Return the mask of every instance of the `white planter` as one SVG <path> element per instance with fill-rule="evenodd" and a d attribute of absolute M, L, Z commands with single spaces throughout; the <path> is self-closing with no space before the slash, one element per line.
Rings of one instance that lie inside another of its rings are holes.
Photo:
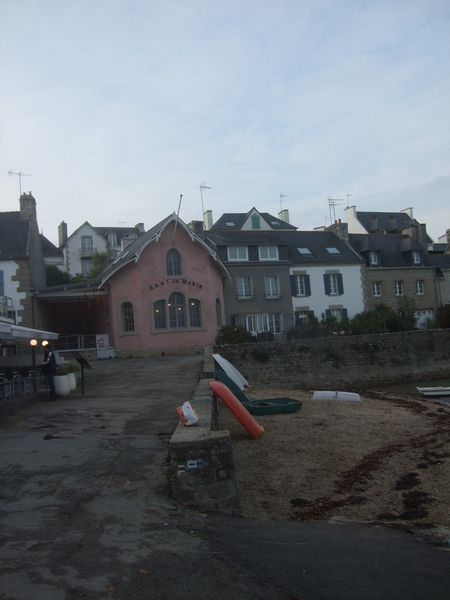
<path fill-rule="evenodd" d="M 71 392 L 76 390 L 76 378 L 75 373 L 70 373 L 68 374 L 69 384 L 70 390 Z"/>
<path fill-rule="evenodd" d="M 70 395 L 70 388 L 69 379 L 68 375 L 58 375 L 54 377 L 56 395 L 61 396 Z"/>

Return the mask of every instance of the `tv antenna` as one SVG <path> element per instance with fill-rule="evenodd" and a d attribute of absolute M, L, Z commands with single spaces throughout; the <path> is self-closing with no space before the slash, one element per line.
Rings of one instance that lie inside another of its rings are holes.
<path fill-rule="evenodd" d="M 123 228 L 125 225 L 125 224 L 129 224 L 132 222 L 118 221 L 118 224 L 121 224 Z"/>
<path fill-rule="evenodd" d="M 283 197 L 287 197 L 287 195 L 282 193 L 280 195 L 280 211 L 282 211 L 282 199 Z"/>
<path fill-rule="evenodd" d="M 201 196 L 202 212 L 202 217 L 204 216 L 204 212 L 203 195 L 203 190 L 208 189 L 212 189 L 212 188 L 205 185 L 206 182 L 203 182 L 199 187 Z"/>
<path fill-rule="evenodd" d="M 328 201 L 330 214 L 330 224 L 331 224 L 336 220 L 335 213 L 335 207 L 338 203 L 343 201 L 343 199 L 333 199 L 330 197 L 328 197 Z M 331 212 L 333 209 L 333 214 L 334 220 L 332 220 L 331 216 L 332 218 Z"/>
<path fill-rule="evenodd" d="M 21 182 L 21 177 L 26 176 L 32 176 L 30 175 L 29 175 L 19 171 L 20 172 L 13 172 L 11 169 L 9 172 L 8 170 L 8 175 L 13 176 L 11 175 L 15 175 L 19 177 L 19 184 L 20 196 L 22 195 Z"/>

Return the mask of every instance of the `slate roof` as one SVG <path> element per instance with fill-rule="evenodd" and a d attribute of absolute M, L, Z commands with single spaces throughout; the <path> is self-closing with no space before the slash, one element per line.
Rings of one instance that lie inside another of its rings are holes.
<path fill-rule="evenodd" d="M 240 230 L 251 214 L 255 210 L 254 208 L 246 213 L 224 213 L 213 225 L 210 231 L 224 230 L 227 231 Z M 257 211 L 261 218 L 263 218 L 270 227 L 275 230 L 296 230 L 296 227 L 268 213 L 264 213 Z M 231 225 L 227 225 L 228 222 Z"/>
<path fill-rule="evenodd" d="M 287 246 L 289 250 L 289 262 L 296 264 L 358 264 L 364 261 L 348 244 L 336 237 L 334 233 L 330 232 L 304 231 L 271 231 L 257 230 L 248 231 L 235 231 L 205 232 L 205 236 L 215 247 L 239 245 L 243 246 L 260 245 L 268 245 Z M 301 254 L 296 248 L 305 247 L 309 249 L 311 254 Z M 326 247 L 338 249 L 339 254 L 330 254 Z"/>
<path fill-rule="evenodd" d="M 432 266 L 429 255 L 417 241 L 402 234 L 393 234 L 389 235 L 381 234 L 349 234 L 349 241 L 355 250 L 364 253 L 370 251 L 378 252 L 379 258 L 379 264 L 375 267 L 403 267 Z M 413 265 L 411 258 L 411 251 L 419 251 L 422 259 L 421 265 Z M 401 243 L 403 240 L 408 246 L 410 251 L 402 251 Z"/>
<path fill-rule="evenodd" d="M 138 237 L 142 235 L 136 227 L 99 227 L 93 226 L 96 231 L 105 238 L 107 239 L 108 234 L 112 233 L 116 234 L 119 244 L 123 237 L 127 237 L 131 233 L 135 233 Z"/>
<path fill-rule="evenodd" d="M 412 219 L 407 213 L 399 212 L 373 212 L 357 211 L 356 214 L 357 218 L 366 230 L 370 233 L 371 231 L 371 222 L 375 224 L 374 222 L 377 221 L 375 230 L 385 230 L 386 232 L 393 231 L 397 232 L 402 230 L 410 224 L 418 224 L 417 219 Z"/>
<path fill-rule="evenodd" d="M 40 239 L 44 254 L 44 256 L 48 257 L 53 256 L 62 257 L 63 255 L 62 251 L 58 248 L 49 240 L 42 234 L 39 234 Z"/>
<path fill-rule="evenodd" d="M 153 241 L 157 241 L 168 224 L 173 221 L 177 221 L 177 226 L 183 228 L 193 240 L 201 244 L 205 249 L 214 259 L 218 263 L 219 267 L 228 278 L 230 273 L 220 259 L 210 247 L 199 237 L 180 219 L 173 213 L 129 244 L 107 268 L 96 278 L 92 281 L 98 282 L 99 286 L 103 285 L 105 281 L 121 268 L 131 262 L 138 262 L 141 254 L 145 247 Z"/>
<path fill-rule="evenodd" d="M 0 260 L 13 260 L 28 258 L 28 245 L 29 221 L 20 218 L 20 211 L 12 211 L 0 213 Z"/>

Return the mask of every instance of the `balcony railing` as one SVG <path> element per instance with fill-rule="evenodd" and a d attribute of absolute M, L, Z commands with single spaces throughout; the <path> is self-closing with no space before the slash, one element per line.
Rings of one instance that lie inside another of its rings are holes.
<path fill-rule="evenodd" d="M 80 257 L 83 258 L 87 258 L 92 257 L 93 253 L 96 252 L 97 252 L 97 248 L 89 246 L 90 247 L 82 247 L 80 250 Z"/>
<path fill-rule="evenodd" d="M 15 314 L 13 308 L 13 302 L 12 298 L 0 294 L 0 317 L 5 318 L 14 322 L 15 322 Z"/>

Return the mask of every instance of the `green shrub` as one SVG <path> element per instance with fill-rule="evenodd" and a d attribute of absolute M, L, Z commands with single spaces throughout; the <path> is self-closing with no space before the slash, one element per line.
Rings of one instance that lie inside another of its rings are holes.
<path fill-rule="evenodd" d="M 224 326 L 220 329 L 218 337 L 218 344 L 236 344 L 248 342 L 252 339 L 252 334 L 242 326 L 238 325 L 239 326 Z"/>

